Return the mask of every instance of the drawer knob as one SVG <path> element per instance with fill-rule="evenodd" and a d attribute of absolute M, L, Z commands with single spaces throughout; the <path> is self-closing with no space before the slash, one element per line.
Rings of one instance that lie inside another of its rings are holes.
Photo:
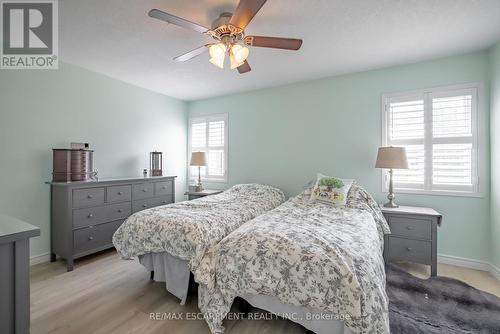
<path fill-rule="evenodd" d="M 409 226 L 405 227 L 408 229 L 406 230 L 413 230 L 413 227 Z"/>
<path fill-rule="evenodd" d="M 148 206 L 145 204 L 143 204 L 142 207 L 146 208 Z"/>
<path fill-rule="evenodd" d="M 91 229 L 95 226 L 91 225 L 90 224 L 89 229 Z"/>
<path fill-rule="evenodd" d="M 147 192 L 147 189 L 142 189 L 143 192 Z"/>
<path fill-rule="evenodd" d="M 93 197 L 93 196 L 89 194 L 87 197 L 88 199 L 92 199 Z"/>
<path fill-rule="evenodd" d="M 93 216 L 93 214 L 91 212 L 88 216 L 88 218 L 92 218 Z"/>
<path fill-rule="evenodd" d="M 410 252 L 412 251 L 412 248 L 408 247 L 405 249 Z"/>
<path fill-rule="evenodd" d="M 164 186 L 163 185 L 162 190 L 165 190 L 167 188 Z"/>
<path fill-rule="evenodd" d="M 124 211 L 122 209 L 118 209 L 119 214 L 120 213 Z"/>
<path fill-rule="evenodd" d="M 116 194 L 121 195 L 123 195 L 123 193 L 124 192 L 120 191 Z"/>
<path fill-rule="evenodd" d="M 88 240 L 89 239 L 91 241 L 95 238 L 93 236 L 89 236 Z"/>

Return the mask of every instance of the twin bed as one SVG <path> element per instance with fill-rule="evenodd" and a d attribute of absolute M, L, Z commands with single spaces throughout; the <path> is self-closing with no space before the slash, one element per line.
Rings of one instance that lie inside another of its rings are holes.
<path fill-rule="evenodd" d="M 224 333 L 222 323 L 236 297 L 241 297 L 254 306 L 288 318 L 319 334 L 328 333 L 346 334 L 357 333 L 389 333 L 388 301 L 385 289 L 385 274 L 382 254 L 384 234 L 389 233 L 389 228 L 377 205 L 368 193 L 355 184 L 349 190 L 346 206 L 338 207 L 318 201 L 311 201 L 307 191 L 285 202 L 282 191 L 272 187 L 252 184 L 236 186 L 218 195 L 142 211 L 129 218 L 115 234 L 113 241 L 122 258 L 138 256 L 141 263 L 150 271 L 154 270 L 156 280 L 166 281 L 166 289 L 185 303 L 190 273 L 199 284 L 198 302 L 212 333 Z"/>

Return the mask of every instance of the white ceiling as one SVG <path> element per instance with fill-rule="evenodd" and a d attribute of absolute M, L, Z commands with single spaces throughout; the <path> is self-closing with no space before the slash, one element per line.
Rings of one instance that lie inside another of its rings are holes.
<path fill-rule="evenodd" d="M 239 0 L 61 0 L 60 5 L 60 59 L 129 83 L 184 100 L 191 100 L 340 74 L 407 63 L 484 49 L 500 39 L 500 0 L 269 0 L 246 29 L 247 34 L 301 38 L 305 41 L 299 52 L 257 48 L 251 48 L 249 59 L 252 71 L 243 75 L 229 69 L 221 70 L 209 63 L 207 53 L 185 63 L 174 62 L 172 58 L 211 41 L 207 36 L 150 18 L 146 13 L 154 7 L 209 27 L 222 11 L 233 11 Z"/>

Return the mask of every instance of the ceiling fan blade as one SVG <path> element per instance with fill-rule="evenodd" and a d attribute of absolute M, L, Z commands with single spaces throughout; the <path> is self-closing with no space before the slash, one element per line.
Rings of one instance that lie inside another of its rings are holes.
<path fill-rule="evenodd" d="M 261 8 L 266 2 L 266 0 L 240 0 L 240 1 L 230 21 L 230 24 L 238 28 L 245 29 L 245 28 Z"/>
<path fill-rule="evenodd" d="M 244 41 L 246 45 L 259 47 L 274 48 L 292 50 L 299 50 L 302 45 L 303 41 L 300 39 L 284 38 L 261 36 L 247 36 Z"/>
<path fill-rule="evenodd" d="M 184 62 L 196 57 L 208 51 L 207 45 L 206 47 L 205 45 L 200 47 L 181 55 L 174 58 L 174 60 L 180 62 Z"/>
<path fill-rule="evenodd" d="M 237 68 L 238 72 L 241 74 L 243 74 L 251 71 L 251 68 L 247 61 L 245 59 L 245 62 Z"/>
<path fill-rule="evenodd" d="M 165 12 L 157 9 L 151 9 L 148 14 L 150 17 L 158 19 L 166 22 L 172 24 L 188 29 L 203 33 L 207 32 L 209 29 L 200 25 Z"/>

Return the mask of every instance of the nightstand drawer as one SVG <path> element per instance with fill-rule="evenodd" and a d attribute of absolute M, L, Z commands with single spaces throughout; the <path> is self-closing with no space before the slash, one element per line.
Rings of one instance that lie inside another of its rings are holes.
<path fill-rule="evenodd" d="M 396 216 L 388 215 L 388 222 L 391 230 L 391 234 L 395 236 L 401 236 L 410 238 L 415 239 L 419 239 L 432 240 L 432 221 L 428 219 L 423 219 L 408 217 Z"/>
<path fill-rule="evenodd" d="M 419 263 L 424 264 L 431 264 L 431 253 L 432 255 L 431 246 L 431 242 L 429 241 L 412 240 L 398 237 L 388 236 L 388 245 L 385 246 L 388 247 L 388 252 L 387 256 L 389 260 L 400 260 Z"/>

